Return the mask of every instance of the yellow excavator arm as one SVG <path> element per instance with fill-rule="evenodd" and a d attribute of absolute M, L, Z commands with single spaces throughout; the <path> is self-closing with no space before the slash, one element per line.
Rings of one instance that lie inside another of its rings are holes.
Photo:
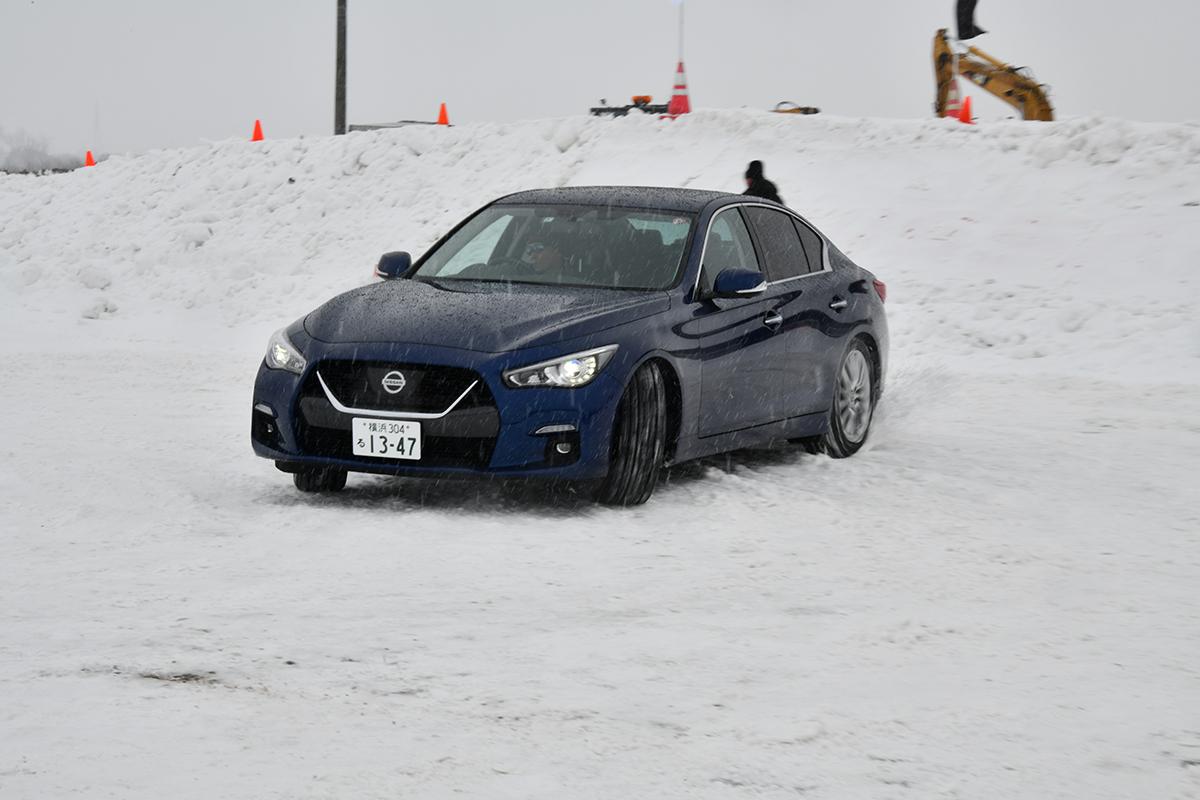
<path fill-rule="evenodd" d="M 1053 121 L 1054 113 L 1044 86 L 1014 67 L 996 59 L 973 46 L 968 46 L 966 55 L 956 55 L 950 47 L 946 29 L 940 29 L 935 36 L 933 47 L 934 64 L 937 87 L 935 110 L 938 117 L 944 116 L 951 82 L 960 74 L 982 88 L 1020 111 L 1026 120 Z"/>

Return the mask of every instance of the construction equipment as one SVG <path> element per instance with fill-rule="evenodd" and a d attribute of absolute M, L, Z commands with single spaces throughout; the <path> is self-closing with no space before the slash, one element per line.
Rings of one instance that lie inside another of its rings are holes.
<path fill-rule="evenodd" d="M 631 98 L 631 104 L 622 106 L 608 106 L 607 100 L 602 98 L 598 107 L 593 107 L 589 109 L 591 115 L 598 116 L 607 115 L 615 117 L 625 116 L 632 110 L 636 109 L 648 114 L 666 114 L 668 110 L 668 104 L 652 104 L 652 96 L 646 95 L 636 95 Z"/>
<path fill-rule="evenodd" d="M 810 115 L 819 113 L 820 109 L 815 107 L 807 106 L 803 106 L 791 101 L 779 101 L 772 110 L 775 113 Z"/>
<path fill-rule="evenodd" d="M 934 37 L 933 56 L 937 89 L 934 111 L 939 118 L 947 115 L 947 101 L 952 83 L 960 74 L 982 88 L 1020 111 L 1025 120 L 1054 121 L 1054 112 L 1048 98 L 1048 87 L 1037 82 L 1026 68 L 1018 68 L 1005 63 L 972 46 L 967 46 L 964 54 L 957 54 L 948 40 L 947 29 L 939 29 Z"/>

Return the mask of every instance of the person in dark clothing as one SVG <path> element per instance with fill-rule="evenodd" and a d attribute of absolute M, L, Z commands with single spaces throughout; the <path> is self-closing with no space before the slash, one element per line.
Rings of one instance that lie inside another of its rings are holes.
<path fill-rule="evenodd" d="M 764 177 L 763 170 L 763 163 L 757 159 L 750 162 L 745 174 L 748 189 L 742 194 L 768 199 L 781 204 L 783 203 L 778 193 L 776 185 Z"/>

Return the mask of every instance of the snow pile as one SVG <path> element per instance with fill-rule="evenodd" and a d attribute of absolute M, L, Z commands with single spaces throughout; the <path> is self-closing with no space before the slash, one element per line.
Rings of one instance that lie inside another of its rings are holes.
<path fill-rule="evenodd" d="M 292 319 L 338 291 L 368 280 L 379 253 L 402 248 L 418 254 L 462 216 L 499 195 L 527 187 L 610 183 L 686 186 L 740 191 L 740 172 L 750 158 L 764 159 L 786 200 L 892 285 L 896 323 L 918 345 L 968 356 L 994 351 L 1015 359 L 1069 358 L 1092 370 L 1115 358 L 1136 364 L 1159 335 L 1183 343 L 1190 355 L 1200 352 L 1194 301 L 1200 242 L 1189 233 L 1200 219 L 1200 127 L 1089 119 L 1034 125 L 1015 122 L 972 128 L 945 121 L 887 121 L 710 111 L 673 122 L 638 115 L 618 120 L 583 118 L 445 128 L 422 126 L 326 138 L 224 143 L 112 159 L 96 168 L 48 178 L 0 176 L 0 274 L 6 305 L 87 317 L 199 308 L 229 322 Z"/>

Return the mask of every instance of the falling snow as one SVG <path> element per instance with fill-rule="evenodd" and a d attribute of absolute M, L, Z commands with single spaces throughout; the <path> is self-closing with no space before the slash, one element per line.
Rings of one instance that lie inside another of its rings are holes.
<path fill-rule="evenodd" d="M 1200 469 L 1200 127 L 1101 120 L 985 126 L 702 111 L 672 123 L 642 116 L 424 128 L 152 152 L 57 176 L 0 175 L 0 332 L 4 333 L 0 571 L 0 796 L 161 798 L 630 797 L 773 798 L 1200 798 L 1200 524 L 1195 477 Z M 305 496 L 249 448 L 250 388 L 270 333 L 338 293 L 367 282 L 380 252 L 423 249 L 466 213 L 507 192 L 534 186 L 641 183 L 739 191 L 748 160 L 760 159 L 786 199 L 888 285 L 893 370 L 868 448 L 845 462 L 786 450 L 749 452 L 673 469 L 647 507 L 613 511 L 527 487 L 354 476 L 338 497 Z"/>

